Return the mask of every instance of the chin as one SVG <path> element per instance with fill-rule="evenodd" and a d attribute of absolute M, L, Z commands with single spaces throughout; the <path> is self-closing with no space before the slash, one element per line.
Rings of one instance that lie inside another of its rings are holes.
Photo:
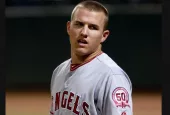
<path fill-rule="evenodd" d="M 83 48 L 78 48 L 80 49 L 76 49 L 75 54 L 79 56 L 84 56 L 89 54 L 89 51 Z"/>

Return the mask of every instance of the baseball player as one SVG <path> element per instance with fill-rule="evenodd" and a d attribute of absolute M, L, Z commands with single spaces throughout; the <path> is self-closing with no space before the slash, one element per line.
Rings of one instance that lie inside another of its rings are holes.
<path fill-rule="evenodd" d="M 52 101 L 51 104 L 50 115 L 133 115 L 132 106 L 132 87 L 131 82 L 127 74 L 110 58 L 107 54 L 103 52 L 101 47 L 103 42 L 105 41 L 109 34 L 109 30 L 107 29 L 108 19 L 108 12 L 106 8 L 100 3 L 95 1 L 84 1 L 76 5 L 72 12 L 71 21 L 67 21 L 67 31 L 70 39 L 71 49 L 71 58 L 65 61 L 58 66 L 53 72 L 51 80 L 51 97 Z"/>

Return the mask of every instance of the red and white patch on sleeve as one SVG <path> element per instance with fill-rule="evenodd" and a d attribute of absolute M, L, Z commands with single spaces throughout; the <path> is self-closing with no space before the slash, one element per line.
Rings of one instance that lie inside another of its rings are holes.
<path fill-rule="evenodd" d="M 122 87 L 118 87 L 113 91 L 112 96 L 112 98 L 116 106 L 119 107 L 125 108 L 126 107 L 130 107 L 129 102 L 128 104 L 129 100 L 129 95 L 126 89 Z"/>

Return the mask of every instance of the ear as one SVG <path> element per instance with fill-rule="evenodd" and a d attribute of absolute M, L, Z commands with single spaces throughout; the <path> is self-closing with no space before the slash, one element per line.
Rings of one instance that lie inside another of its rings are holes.
<path fill-rule="evenodd" d="M 70 27 L 71 23 L 72 22 L 68 21 L 66 27 L 67 25 L 67 32 L 69 36 L 70 33 Z"/>
<path fill-rule="evenodd" d="M 102 43 L 106 40 L 110 33 L 110 31 L 109 30 L 105 30 L 103 33 L 102 40 L 101 38 L 101 43 Z"/>

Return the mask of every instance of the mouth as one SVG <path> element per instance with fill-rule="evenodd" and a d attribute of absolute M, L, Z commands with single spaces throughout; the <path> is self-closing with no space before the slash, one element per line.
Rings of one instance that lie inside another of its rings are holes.
<path fill-rule="evenodd" d="M 85 40 L 81 39 L 80 39 L 77 41 L 79 43 L 77 44 L 84 45 L 89 43 Z"/>

